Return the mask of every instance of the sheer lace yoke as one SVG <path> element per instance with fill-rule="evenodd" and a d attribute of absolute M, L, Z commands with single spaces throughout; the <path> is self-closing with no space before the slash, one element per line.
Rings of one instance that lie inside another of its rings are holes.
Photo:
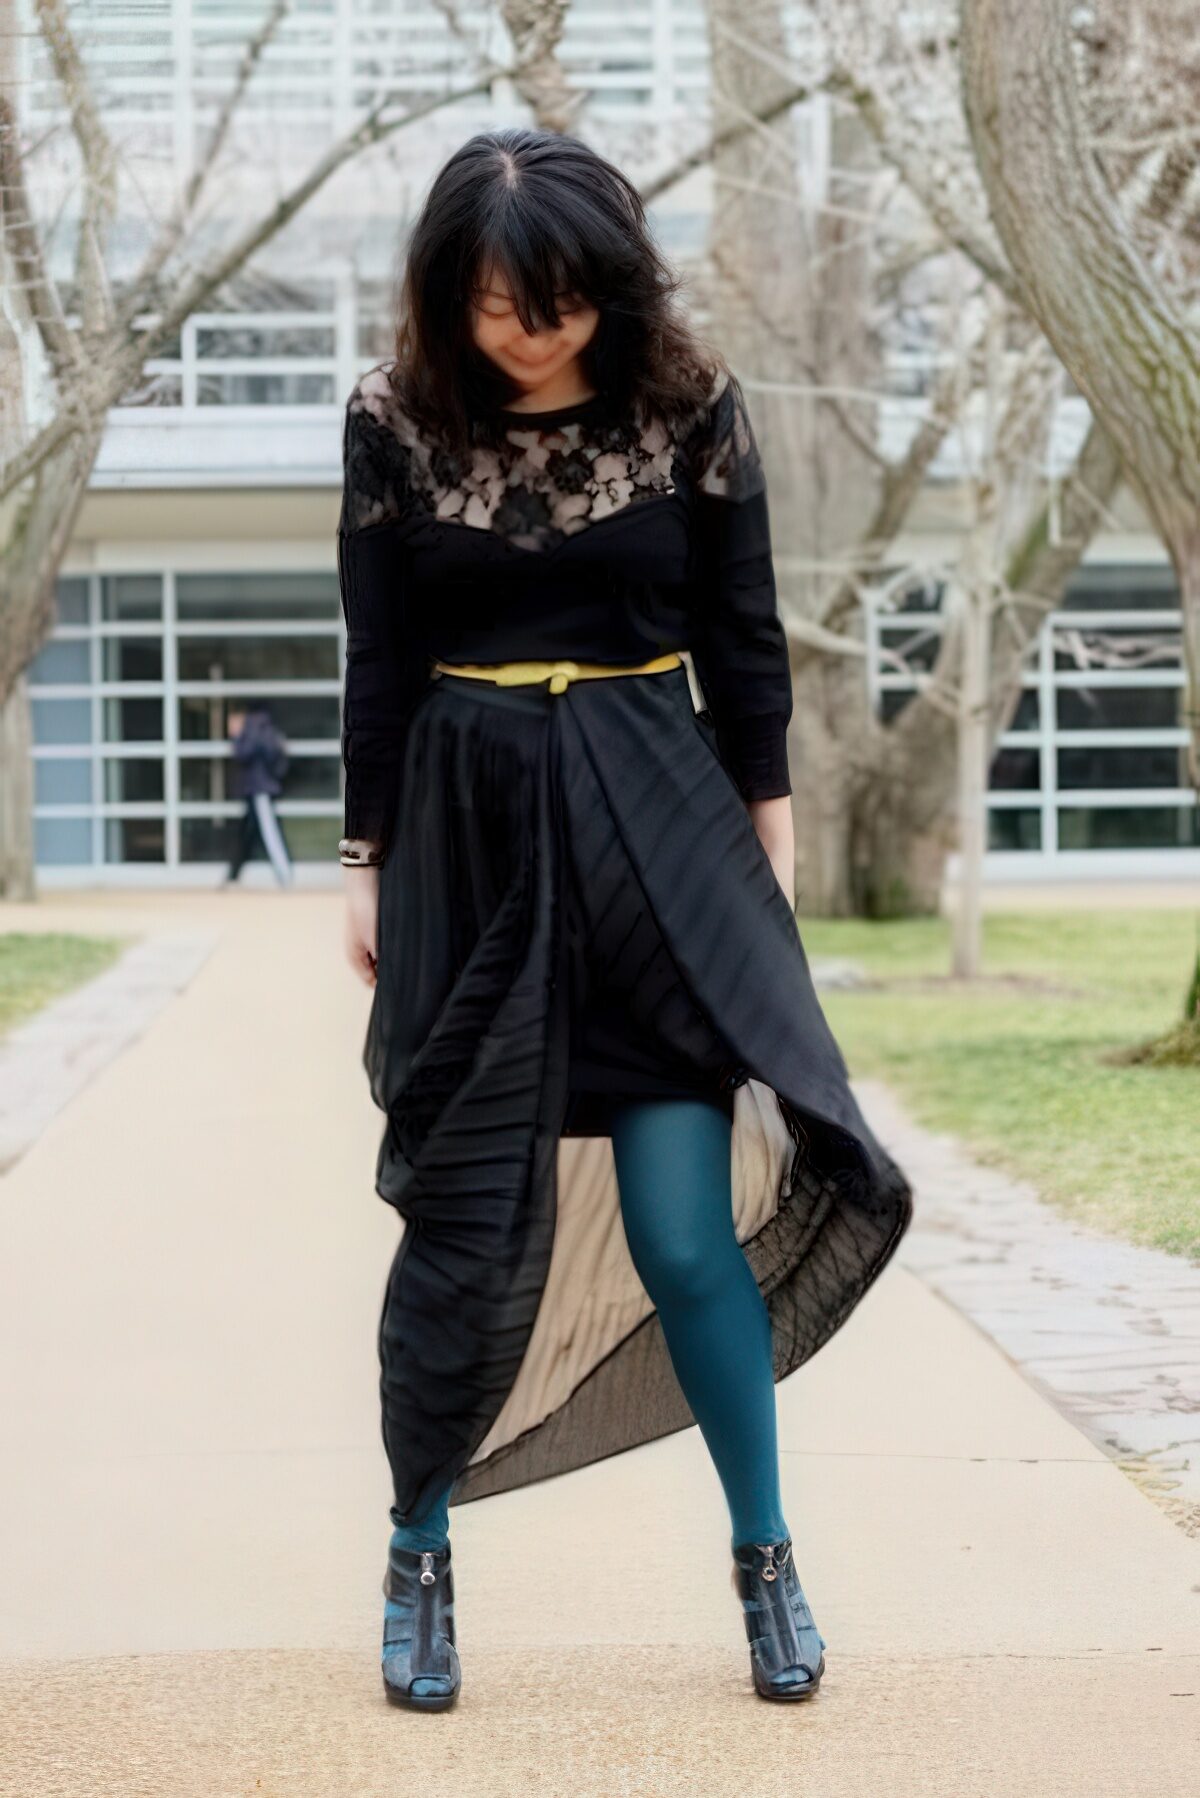
<path fill-rule="evenodd" d="M 601 395 L 546 412 L 510 413 L 501 437 L 460 456 L 425 438 L 399 403 L 385 363 L 371 370 L 359 380 L 348 402 L 345 452 L 347 481 L 343 529 L 351 532 L 415 516 L 423 522 L 488 532 L 511 550 L 549 551 L 595 524 L 643 502 L 675 493 L 680 456 L 684 456 L 690 481 L 700 493 L 739 498 L 759 490 L 762 470 L 737 385 L 719 370 L 707 403 L 683 429 L 672 431 L 659 416 L 612 419 Z"/>

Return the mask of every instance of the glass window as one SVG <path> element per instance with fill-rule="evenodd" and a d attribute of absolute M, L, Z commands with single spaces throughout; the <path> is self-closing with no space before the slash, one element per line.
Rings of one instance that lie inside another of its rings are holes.
<path fill-rule="evenodd" d="M 60 577 L 56 584 L 54 610 L 56 623 L 66 625 L 84 625 L 89 622 L 88 583 L 86 577 Z"/>
<path fill-rule="evenodd" d="M 92 800 L 90 761 L 82 759 L 37 756 L 33 760 L 34 780 L 34 801 L 35 805 L 52 804 L 90 804 Z"/>
<path fill-rule="evenodd" d="M 1143 806 L 1138 808 L 1062 807 L 1059 813 L 1059 842 L 1062 849 L 1106 849 L 1108 850 L 1200 847 L 1200 810 L 1196 807 L 1161 807 Z"/>
<path fill-rule="evenodd" d="M 292 755 L 287 773 L 284 778 L 282 796 L 289 799 L 326 799 L 336 802 L 340 794 L 341 760 L 333 755 Z M 180 796 L 188 802 L 222 801 L 235 795 L 233 758 L 188 755 L 180 758 Z"/>
<path fill-rule="evenodd" d="M 102 736 L 105 742 L 161 741 L 163 734 L 163 703 L 161 698 L 133 698 L 122 696 L 106 696 L 101 700 Z"/>
<path fill-rule="evenodd" d="M 1057 757 L 1057 786 L 1062 789 L 1174 788 L 1188 784 L 1185 748 L 1130 745 L 1126 747 L 1060 748 Z"/>
<path fill-rule="evenodd" d="M 89 697 L 60 699 L 32 697 L 31 702 L 33 741 L 39 744 L 89 743 L 92 735 L 91 724 L 92 703 Z"/>
<path fill-rule="evenodd" d="M 176 583 L 176 611 L 180 622 L 201 621 L 295 619 L 340 619 L 340 605 L 336 572 L 313 571 L 292 573 L 210 573 L 178 575 Z"/>
<path fill-rule="evenodd" d="M 1024 730 L 1035 730 L 1039 727 L 1040 709 L 1040 696 L 1037 688 L 1022 688 L 1009 728 Z"/>
<path fill-rule="evenodd" d="M 221 373 L 207 371 L 200 374 L 197 381 L 197 403 L 202 406 L 274 406 L 335 404 L 337 397 L 336 381 L 332 373 L 311 372 L 267 373 Z"/>
<path fill-rule="evenodd" d="M 195 335 L 198 357 L 226 359 L 269 358 L 332 358 L 336 353 L 336 333 L 333 325 L 266 325 L 241 323 L 232 318 L 228 324 L 199 326 Z"/>
<path fill-rule="evenodd" d="M 101 581 L 101 618 L 105 621 L 152 621 L 162 618 L 162 577 L 156 574 L 105 575 Z"/>
<path fill-rule="evenodd" d="M 908 670 L 931 671 L 938 655 L 942 634 L 939 627 L 924 628 L 910 624 L 900 625 L 885 623 L 880 626 L 879 662 L 882 671 L 900 673 Z"/>
<path fill-rule="evenodd" d="M 337 639 L 333 634 L 323 637 L 301 637 L 233 635 L 180 636 L 177 647 L 178 677 L 183 681 L 338 680 L 340 665 Z"/>
<path fill-rule="evenodd" d="M 232 859 L 239 835 L 241 819 L 239 810 L 239 816 L 228 818 L 185 818 L 180 821 L 180 860 L 185 863 L 225 862 Z M 251 859 L 267 859 L 260 843 L 256 844 Z"/>
<path fill-rule="evenodd" d="M 1181 720 L 1183 690 L 1179 687 L 1096 687 L 1096 688 L 1062 687 L 1057 690 L 1056 701 L 1058 727 L 1062 730 L 1089 729 L 1177 728 Z"/>
<path fill-rule="evenodd" d="M 1061 609 L 1088 610 L 1169 609 L 1179 605 L 1179 594 L 1173 571 L 1168 563 L 1156 564 L 1108 564 L 1101 566 L 1086 565 L 1076 571 L 1068 583 L 1061 602 Z"/>
<path fill-rule="evenodd" d="M 1041 849 L 1041 816 L 1039 810 L 1019 808 L 991 808 L 988 819 L 988 849 L 996 851 L 1035 851 Z"/>
<path fill-rule="evenodd" d="M 915 696 L 915 690 L 906 688 L 894 688 L 888 687 L 879 693 L 879 717 L 885 723 L 892 723 Z"/>
<path fill-rule="evenodd" d="M 61 640 L 51 640 L 44 644 L 29 666 L 28 677 L 31 684 L 55 684 L 74 683 L 87 684 L 90 680 L 90 645 L 87 637 Z"/>
<path fill-rule="evenodd" d="M 190 803 L 224 802 L 228 799 L 238 797 L 235 790 L 235 763 L 233 757 L 201 756 L 186 755 L 179 758 L 179 786 L 181 800 Z"/>
<path fill-rule="evenodd" d="M 283 817 L 279 820 L 289 855 L 295 861 L 318 861 L 336 858 L 337 852 L 336 844 L 341 832 L 334 819 L 308 816 L 295 817 Z"/>
<path fill-rule="evenodd" d="M 105 757 L 103 764 L 103 797 L 106 802 L 161 802 L 164 797 L 164 763 L 158 757 Z"/>
<path fill-rule="evenodd" d="M 92 827 L 89 818 L 60 818 L 34 817 L 35 860 L 39 865 L 52 866 L 86 865 L 92 862 Z"/>
<path fill-rule="evenodd" d="M 162 817 L 110 818 L 104 820 L 104 858 L 107 863 L 160 862 L 165 859 L 165 823 Z"/>
<path fill-rule="evenodd" d="M 163 644 L 160 636 L 105 636 L 100 639 L 101 678 L 107 681 L 136 681 L 159 682 L 163 679 Z"/>
<path fill-rule="evenodd" d="M 1008 748 L 999 750 L 993 760 L 990 772 L 990 787 L 999 790 L 1038 790 L 1040 786 L 1040 754 L 1036 748 Z"/>
<path fill-rule="evenodd" d="M 325 740 L 340 744 L 341 724 L 341 701 L 338 694 L 324 695 L 271 695 L 266 708 L 286 738 Z M 182 741 L 216 741 L 226 738 L 228 712 L 238 706 L 250 707 L 265 705 L 261 696 L 235 693 L 212 699 L 203 695 L 182 695 L 179 699 L 179 736 Z"/>

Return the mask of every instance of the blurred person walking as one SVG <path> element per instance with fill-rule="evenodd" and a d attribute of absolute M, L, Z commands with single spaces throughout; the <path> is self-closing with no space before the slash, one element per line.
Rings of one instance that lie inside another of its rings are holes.
<path fill-rule="evenodd" d="M 261 844 L 281 887 L 293 885 L 294 871 L 273 802 L 280 793 L 289 762 L 285 738 L 265 708 L 234 708 L 227 716 L 227 734 L 232 743 L 235 794 L 245 799 L 234 855 L 223 886 L 230 887 L 238 882 L 243 866 Z"/>
<path fill-rule="evenodd" d="M 811 980 L 794 912 L 794 847 L 786 734 L 793 703 L 788 648 L 777 609 L 763 469 L 739 382 L 674 308 L 676 278 L 651 239 L 638 192 L 618 169 L 570 135 L 515 128 L 473 135 L 438 173 L 408 243 L 395 355 L 362 375 L 346 401 L 337 557 L 348 644 L 343 705 L 345 952 L 373 993 L 362 1059 L 384 1125 L 375 1190 L 404 1220 L 378 1323 L 382 1428 L 393 1484 L 383 1630 L 382 1680 L 392 1703 L 446 1709 L 461 1689 L 447 1507 L 553 1476 L 698 1423 L 729 1505 L 732 1584 L 742 1607 L 755 1691 L 768 1700 L 811 1698 L 823 1676 L 825 1647 L 800 1584 L 780 1491 L 774 1387 L 830 1339 L 892 1256 L 912 1213 L 909 1183 L 866 1126 Z M 692 1575 L 629 1522 L 630 1617 L 644 1601 L 646 1553 L 659 1579 Z M 705 703 L 696 710 L 685 653 Z"/>

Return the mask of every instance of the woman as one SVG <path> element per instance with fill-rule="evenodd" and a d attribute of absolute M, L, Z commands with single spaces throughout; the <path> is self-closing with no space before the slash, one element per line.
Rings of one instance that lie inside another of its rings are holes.
<path fill-rule="evenodd" d="M 779 1488 L 774 1385 L 827 1341 L 889 1259 L 910 1217 L 909 1187 L 867 1129 L 814 993 L 796 925 L 786 731 L 792 704 L 787 648 L 776 608 L 763 474 L 740 385 L 675 310 L 676 280 L 649 236 L 639 195 L 620 172 L 572 137 L 515 128 L 473 136 L 438 173 L 409 243 L 395 356 L 360 379 L 346 404 L 339 568 L 348 633 L 343 725 L 348 956 L 374 990 L 362 1061 L 385 1121 L 376 1190 L 405 1220 L 379 1324 L 383 1434 L 395 1486 L 384 1623 L 383 1682 L 393 1702 L 442 1709 L 459 1693 L 447 1507 L 576 1467 L 698 1422 L 729 1503 L 733 1565 L 758 1693 L 773 1700 L 810 1697 L 824 1672 L 823 1643 L 799 1583 Z M 697 712 L 683 651 L 689 652 L 704 709 Z"/>

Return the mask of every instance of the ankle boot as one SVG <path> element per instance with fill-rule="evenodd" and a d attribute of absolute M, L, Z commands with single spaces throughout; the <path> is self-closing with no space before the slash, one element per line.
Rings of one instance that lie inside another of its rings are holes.
<path fill-rule="evenodd" d="M 757 1693 L 764 1698 L 790 1700 L 806 1698 L 816 1691 L 824 1671 L 824 1640 L 816 1627 L 796 1573 L 790 1536 L 775 1544 L 744 1543 L 735 1547 L 731 1582 L 743 1605 L 743 1618 L 750 1647 L 752 1676 Z"/>
<path fill-rule="evenodd" d="M 431 1710 L 447 1708 L 455 1702 L 462 1679 L 456 1646 L 453 1581 L 450 1544 L 439 1550 L 410 1550 L 393 1544 L 389 1546 L 388 1570 L 382 1587 L 386 1598 L 382 1662 L 383 1681 L 390 1703 Z"/>

